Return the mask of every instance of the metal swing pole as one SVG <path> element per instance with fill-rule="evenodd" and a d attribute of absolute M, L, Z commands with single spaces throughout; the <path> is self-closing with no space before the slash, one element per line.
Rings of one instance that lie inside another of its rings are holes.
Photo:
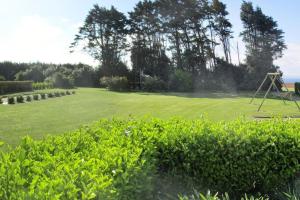
<path fill-rule="evenodd" d="M 277 93 L 280 97 L 286 106 L 286 102 L 282 95 L 281 95 L 279 90 L 278 87 L 277 87 L 275 82 L 274 81 L 273 85 L 276 89 Z M 274 79 L 275 81 L 280 79 L 278 79 L 278 74 L 277 76 L 276 74 Z"/>
<path fill-rule="evenodd" d="M 264 79 L 260 86 L 259 87 L 254 95 L 250 101 L 250 105 L 252 103 L 256 96 L 260 91 L 261 89 L 268 77 L 268 74 L 267 74 Z"/>
<path fill-rule="evenodd" d="M 275 80 L 276 76 L 271 79 L 272 81 L 272 82 L 269 87 L 265 95 L 263 100 L 258 109 L 258 113 L 259 112 L 262 106 L 265 101 L 265 100 L 271 89 Z"/>

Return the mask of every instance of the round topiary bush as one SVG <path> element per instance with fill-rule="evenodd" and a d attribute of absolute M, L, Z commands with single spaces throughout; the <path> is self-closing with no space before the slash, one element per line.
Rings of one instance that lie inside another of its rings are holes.
<path fill-rule="evenodd" d="M 15 101 L 14 97 L 8 97 L 8 104 L 14 104 L 15 102 Z"/>
<path fill-rule="evenodd" d="M 62 95 L 60 94 L 62 93 L 58 92 L 53 93 L 55 94 L 55 97 L 60 97 Z"/>
<path fill-rule="evenodd" d="M 55 95 L 52 93 L 48 93 L 48 98 L 53 98 Z"/>
<path fill-rule="evenodd" d="M 39 100 L 39 95 L 38 94 L 34 94 L 33 97 L 34 100 Z"/>
<path fill-rule="evenodd" d="M 73 91 L 70 93 L 74 94 L 77 92 Z"/>
<path fill-rule="evenodd" d="M 17 96 L 17 98 L 16 98 L 18 103 L 24 103 L 24 99 L 23 96 Z"/>
<path fill-rule="evenodd" d="M 70 91 L 66 91 L 66 95 L 71 95 L 71 92 Z"/>
<path fill-rule="evenodd" d="M 42 93 L 41 95 L 40 93 L 41 99 L 46 99 L 46 94 Z"/>
<path fill-rule="evenodd" d="M 30 95 L 26 97 L 26 101 L 29 102 L 33 101 L 32 100 L 32 97 Z"/>
<path fill-rule="evenodd" d="M 60 96 L 65 96 L 67 94 L 63 91 L 59 93 L 62 95 Z"/>

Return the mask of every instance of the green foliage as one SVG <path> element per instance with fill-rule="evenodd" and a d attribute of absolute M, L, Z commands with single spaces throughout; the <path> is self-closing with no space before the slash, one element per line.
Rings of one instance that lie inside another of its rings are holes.
<path fill-rule="evenodd" d="M 60 92 L 61 96 L 65 96 L 66 94 L 66 92 L 62 91 Z"/>
<path fill-rule="evenodd" d="M 203 193 L 196 192 L 193 195 L 189 196 L 179 196 L 179 200 L 230 200 L 228 193 L 223 194 L 225 195 L 220 195 L 217 193 L 213 195 L 209 190 L 206 195 L 201 194 Z M 245 194 L 244 196 L 239 199 L 244 200 L 269 200 L 269 198 L 267 197 L 259 197 L 249 196 Z M 238 198 L 234 198 L 232 199 L 236 199 Z"/>
<path fill-rule="evenodd" d="M 53 83 L 49 82 L 36 82 L 38 83 L 33 83 L 33 84 L 32 86 L 34 90 L 38 90 L 51 89 L 53 88 Z"/>
<path fill-rule="evenodd" d="M 171 76 L 170 79 L 169 88 L 174 91 L 177 91 L 181 92 L 186 91 L 190 91 L 193 89 L 192 74 L 188 72 L 186 72 L 182 70 L 175 70 Z"/>
<path fill-rule="evenodd" d="M 0 81 L 0 94 L 15 93 L 17 92 L 32 91 L 32 82 L 30 81 Z"/>
<path fill-rule="evenodd" d="M 61 95 L 61 93 L 59 92 L 55 92 L 54 95 L 56 97 L 60 97 Z"/>
<path fill-rule="evenodd" d="M 32 101 L 32 98 L 29 94 L 26 98 L 27 103 L 28 102 Z"/>
<path fill-rule="evenodd" d="M 71 95 L 71 92 L 67 90 L 66 93 L 66 95 Z"/>
<path fill-rule="evenodd" d="M 8 97 L 8 104 L 14 104 L 15 102 L 15 98 L 13 97 Z"/>
<path fill-rule="evenodd" d="M 101 86 L 106 87 L 110 90 L 117 91 L 125 91 L 129 89 L 129 85 L 128 81 L 126 77 L 121 77 L 118 76 L 114 77 L 102 77 L 100 80 L 100 84 Z"/>
<path fill-rule="evenodd" d="M 46 99 L 46 94 L 44 93 L 39 94 L 41 95 L 41 99 Z"/>
<path fill-rule="evenodd" d="M 34 94 L 33 96 L 33 100 L 39 100 L 39 95 L 38 94 Z"/>
<path fill-rule="evenodd" d="M 48 98 L 52 98 L 55 97 L 55 94 L 51 93 L 48 93 Z"/>
<path fill-rule="evenodd" d="M 21 96 L 17 96 L 16 99 L 18 103 L 24 103 L 24 97 L 20 95 Z"/>
<path fill-rule="evenodd" d="M 165 91 L 167 88 L 167 84 L 162 80 L 157 77 L 153 77 L 147 76 L 149 77 L 145 77 L 145 79 L 143 83 L 143 90 L 151 92 L 156 91 Z"/>
<path fill-rule="evenodd" d="M 49 82 L 53 84 L 53 87 L 58 88 L 63 88 L 65 89 L 74 88 L 74 80 L 71 76 L 67 76 L 63 74 L 57 73 L 56 73 L 51 76 L 52 77 L 47 78 L 47 82 Z"/>
<path fill-rule="evenodd" d="M 4 76 L 0 75 L 0 81 L 5 81 L 6 80 Z"/>
<path fill-rule="evenodd" d="M 49 137 L 41 141 L 34 141 L 29 138 L 25 138 L 19 147 L 8 153 L 2 153 L 0 157 L 0 186 L 0 199 L 7 199 L 27 198 L 34 199 L 48 198 L 75 199 L 154 199 L 154 175 L 160 173 L 188 177 L 196 184 L 204 185 L 221 192 L 227 191 L 235 197 L 240 197 L 249 192 L 268 192 L 284 184 L 300 171 L 300 141 L 300 122 L 295 120 L 246 121 L 242 120 L 215 123 L 203 119 L 190 121 L 181 119 L 163 120 L 146 118 L 141 120 L 102 120 L 89 127 L 84 127 L 77 131 L 61 136 Z M 218 199 L 218 195 L 197 195 L 201 199 Z M 256 199 L 246 196 L 242 199 Z"/>

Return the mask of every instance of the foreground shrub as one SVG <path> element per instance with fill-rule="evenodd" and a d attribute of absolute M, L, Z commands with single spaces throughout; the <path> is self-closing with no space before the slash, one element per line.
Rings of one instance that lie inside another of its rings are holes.
<path fill-rule="evenodd" d="M 188 180 L 195 186 L 205 185 L 214 191 L 229 192 L 229 195 L 237 199 L 246 193 L 269 192 L 284 185 L 300 171 L 300 122 L 296 120 L 289 120 L 251 121 L 237 120 L 233 122 L 223 122 L 217 123 L 204 120 L 195 120 L 191 121 L 179 119 L 166 120 L 150 119 L 123 121 L 125 120 L 102 120 L 90 126 L 63 136 L 49 137 L 41 141 L 34 141 L 29 138 L 25 138 L 19 147 L 8 153 L 1 153 L 0 160 L 0 199 L 46 199 L 53 199 L 58 196 L 62 199 L 155 199 L 154 181 L 157 174 L 165 174 L 182 177 L 182 181 Z"/>
<path fill-rule="evenodd" d="M 17 96 L 16 99 L 18 103 L 24 103 L 24 97 L 22 96 Z"/>
<path fill-rule="evenodd" d="M 0 94 L 4 94 L 11 93 L 19 92 L 32 91 L 32 81 L 0 81 Z"/>

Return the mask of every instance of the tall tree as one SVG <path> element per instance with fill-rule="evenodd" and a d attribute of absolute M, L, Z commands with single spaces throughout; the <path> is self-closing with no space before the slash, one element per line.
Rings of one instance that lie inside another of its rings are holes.
<path fill-rule="evenodd" d="M 126 39 L 127 31 L 127 20 L 126 16 L 122 13 L 118 11 L 113 7 L 108 9 L 95 5 L 89 12 L 85 20 L 84 25 L 80 28 L 79 32 L 75 37 L 74 41 L 71 45 L 71 47 L 75 47 L 80 41 L 84 41 L 84 49 L 97 60 L 101 63 L 102 71 L 105 75 L 117 75 L 118 73 L 117 66 L 120 66 L 121 58 L 122 54 L 127 47 Z"/>
<path fill-rule="evenodd" d="M 214 26 L 213 24 L 214 29 L 220 40 L 222 44 L 223 51 L 224 53 L 225 59 L 227 62 L 231 62 L 230 42 L 231 35 L 232 31 L 231 32 L 232 25 L 228 19 L 226 18 L 229 13 L 228 13 L 226 9 L 226 5 L 218 0 L 213 0 L 211 6 L 212 12 L 214 19 Z"/>
<path fill-rule="evenodd" d="M 244 1 L 241 8 L 241 19 L 244 26 L 244 30 L 241 34 L 246 45 L 246 52 L 247 56 L 246 60 L 250 71 L 256 72 L 263 75 L 267 72 L 273 68 L 273 61 L 283 55 L 283 51 L 286 47 L 284 39 L 284 33 L 278 26 L 277 22 L 273 20 L 273 18 L 265 15 L 259 7 L 254 9 L 252 3 Z"/>

